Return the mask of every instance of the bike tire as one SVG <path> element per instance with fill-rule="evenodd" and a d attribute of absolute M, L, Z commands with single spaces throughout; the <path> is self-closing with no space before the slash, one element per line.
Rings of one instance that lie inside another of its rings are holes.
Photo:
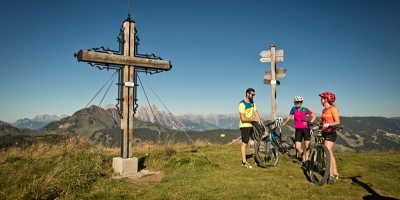
<path fill-rule="evenodd" d="M 263 139 L 265 140 L 258 141 L 255 145 L 255 158 L 258 163 L 259 166 L 264 168 L 273 167 L 277 165 L 279 161 L 279 153 L 278 148 L 275 143 L 271 141 L 268 139 Z"/>
<path fill-rule="evenodd" d="M 254 122 L 252 123 L 253 127 L 253 134 L 252 136 L 255 141 L 260 141 L 262 138 L 263 133 L 265 132 L 265 128 L 256 122 Z"/>
<path fill-rule="evenodd" d="M 311 181 L 316 184 L 320 186 L 324 185 L 327 181 L 329 177 L 330 171 L 330 156 L 328 148 L 324 145 L 317 145 L 316 147 L 312 149 L 311 154 L 309 158 L 309 172 Z"/>
<path fill-rule="evenodd" d="M 288 146 L 287 147 L 288 151 L 287 152 L 288 156 L 294 158 L 298 158 L 298 153 L 295 147 L 295 141 L 293 137 L 289 136 L 287 136 L 285 140 Z"/>

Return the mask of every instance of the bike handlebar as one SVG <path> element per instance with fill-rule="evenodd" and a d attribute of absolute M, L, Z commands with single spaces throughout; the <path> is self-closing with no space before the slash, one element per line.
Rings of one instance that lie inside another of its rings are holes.
<path fill-rule="evenodd" d="M 274 124 L 275 120 L 265 125 L 266 126 L 270 126 Z"/>
<path fill-rule="evenodd" d="M 317 127 L 317 125 L 319 129 L 322 129 L 323 125 L 321 124 L 319 124 L 307 122 L 307 123 L 309 127 L 312 126 Z M 338 130 L 345 128 L 341 126 L 327 126 L 335 129 L 340 129 Z"/>
<path fill-rule="evenodd" d="M 274 125 L 274 123 L 278 120 L 276 119 L 271 122 L 263 126 L 268 126 L 268 127 L 272 125 Z M 280 125 L 279 127 L 281 127 Z M 276 128 L 276 127 L 275 126 L 275 128 Z"/>

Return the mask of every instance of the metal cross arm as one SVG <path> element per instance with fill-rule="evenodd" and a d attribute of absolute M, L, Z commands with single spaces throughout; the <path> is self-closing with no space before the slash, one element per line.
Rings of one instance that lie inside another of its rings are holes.
<path fill-rule="evenodd" d="M 84 50 L 79 50 L 79 51 L 76 55 L 78 61 L 81 62 L 81 61 L 88 62 L 108 64 L 119 65 L 126 65 L 138 67 L 149 68 L 160 70 L 167 70 L 167 71 L 171 69 L 171 65 L 170 61 L 144 58 L 128 56 L 111 54 L 105 53 L 95 52 Z"/>

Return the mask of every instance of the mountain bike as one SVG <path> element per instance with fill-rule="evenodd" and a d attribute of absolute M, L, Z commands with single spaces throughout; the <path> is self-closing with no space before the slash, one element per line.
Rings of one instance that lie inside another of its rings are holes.
<path fill-rule="evenodd" d="M 324 144 L 324 139 L 322 135 L 322 130 L 321 132 L 322 127 L 321 125 L 313 124 L 309 123 L 310 131 L 311 136 L 314 136 L 314 145 L 312 148 L 310 148 L 308 160 L 308 169 L 310 176 L 311 182 L 312 182 L 320 186 L 324 185 L 327 181 L 329 177 L 330 171 L 330 154 L 328 149 Z M 318 128 L 317 134 L 315 137 L 314 135 L 314 130 Z M 338 127 L 336 126 L 333 128 L 338 129 L 342 129 L 342 127 Z"/>
<path fill-rule="evenodd" d="M 258 123 L 254 123 L 253 125 L 255 145 L 254 144 L 255 157 L 257 164 L 261 167 L 272 167 L 277 165 L 279 161 L 279 152 L 283 154 L 287 154 L 289 155 L 296 151 L 295 147 L 294 138 L 287 135 L 285 142 L 282 138 L 281 131 L 279 131 L 279 135 L 277 134 L 276 129 L 278 127 L 270 128 L 275 123 L 276 119 L 274 121 L 266 125 L 268 132 L 265 138 L 263 135 L 266 129 L 263 124 L 259 125 Z"/>

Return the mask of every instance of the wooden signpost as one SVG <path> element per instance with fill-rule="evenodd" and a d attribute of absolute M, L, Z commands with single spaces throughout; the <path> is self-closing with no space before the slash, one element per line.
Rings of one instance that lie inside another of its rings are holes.
<path fill-rule="evenodd" d="M 267 70 L 265 73 L 264 78 L 264 84 L 270 84 L 271 86 L 271 120 L 274 120 L 276 117 L 276 85 L 278 85 L 281 83 L 275 79 L 281 79 L 286 77 L 286 76 L 285 72 L 288 71 L 284 68 L 276 68 L 276 62 L 283 62 L 283 54 L 284 56 L 283 50 L 275 50 L 275 46 L 273 44 L 270 46 L 270 50 L 265 50 L 260 53 L 261 58 L 259 62 L 271 62 L 271 70 Z"/>
<path fill-rule="evenodd" d="M 117 55 L 109 52 L 96 52 L 88 50 L 80 50 L 75 56 L 79 62 L 86 62 L 107 65 L 116 65 L 121 67 L 122 71 L 122 95 L 121 102 L 122 100 L 121 115 L 121 157 L 115 158 L 113 160 L 113 169 L 121 174 L 138 173 L 138 159 L 132 157 L 133 126 L 134 110 L 134 93 L 135 77 L 134 72 L 135 68 L 139 68 L 157 70 L 170 70 L 171 66 L 170 61 L 161 60 L 159 59 L 136 57 L 135 44 L 135 22 L 131 20 L 129 14 L 128 17 L 123 23 L 122 44 L 121 55 Z"/>

